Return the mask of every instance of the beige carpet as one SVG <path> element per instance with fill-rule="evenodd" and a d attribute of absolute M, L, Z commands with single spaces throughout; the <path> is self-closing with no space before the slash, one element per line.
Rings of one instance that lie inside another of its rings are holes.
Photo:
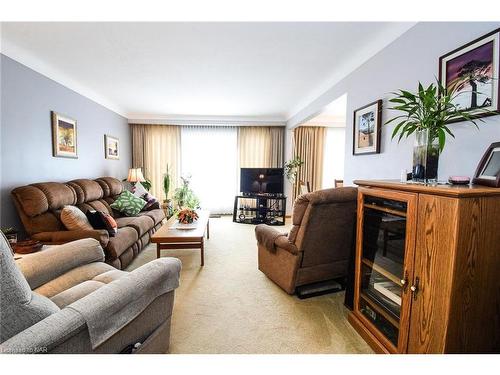
<path fill-rule="evenodd" d="M 171 335 L 171 353 L 368 353 L 372 353 L 370 348 L 348 323 L 343 305 L 344 293 L 338 293 L 301 300 L 294 296 L 289 296 L 261 273 L 257 267 L 257 252 L 253 225 L 234 224 L 229 217 L 211 219 L 211 238 L 206 241 L 205 266 L 200 268 L 200 250 L 185 250 L 163 251 L 163 256 L 173 256 L 182 260 L 181 284 L 176 292 Z M 156 257 L 155 245 L 149 245 L 134 261 L 127 270 L 134 269 Z"/>

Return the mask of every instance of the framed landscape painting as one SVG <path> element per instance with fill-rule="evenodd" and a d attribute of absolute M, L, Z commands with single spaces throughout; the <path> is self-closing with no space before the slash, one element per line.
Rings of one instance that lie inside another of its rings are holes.
<path fill-rule="evenodd" d="M 486 116 L 495 115 L 495 113 L 485 113 L 481 110 L 486 110 L 498 112 L 499 108 L 499 74 L 500 66 L 499 53 L 500 29 L 497 29 L 439 58 L 439 80 L 444 87 L 450 88 L 456 85 L 458 94 L 454 100 L 454 104 L 458 105 L 461 109 L 470 110 L 472 115 L 477 118 Z"/>
<path fill-rule="evenodd" d="M 78 158 L 77 149 L 77 122 L 73 119 L 53 111 L 51 112 L 52 126 L 53 157 Z"/>
<path fill-rule="evenodd" d="M 104 135 L 105 141 L 105 158 L 107 159 L 111 159 L 118 160 L 119 158 L 119 139 L 115 137 L 108 135 Z"/>
<path fill-rule="evenodd" d="M 354 111 L 353 130 L 353 155 L 380 153 L 381 120 L 382 100 L 378 100 Z"/>

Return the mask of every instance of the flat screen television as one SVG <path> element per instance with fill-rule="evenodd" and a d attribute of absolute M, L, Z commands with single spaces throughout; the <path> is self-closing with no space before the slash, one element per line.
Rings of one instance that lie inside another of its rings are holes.
<path fill-rule="evenodd" d="M 245 194 L 283 194 L 284 190 L 284 172 L 283 168 L 241 168 L 240 179 L 240 191 Z"/>

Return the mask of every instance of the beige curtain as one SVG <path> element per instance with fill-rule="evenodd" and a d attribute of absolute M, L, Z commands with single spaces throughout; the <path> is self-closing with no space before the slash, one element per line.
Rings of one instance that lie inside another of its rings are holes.
<path fill-rule="evenodd" d="M 239 167 L 248 168 L 257 168 L 261 167 L 276 168 L 283 166 L 284 152 L 284 136 L 285 128 L 273 126 L 243 126 L 238 128 L 238 141 Z"/>
<path fill-rule="evenodd" d="M 321 189 L 323 173 L 323 162 L 324 146 L 326 131 L 326 127 L 299 127 L 294 130 L 293 134 L 294 140 L 293 144 L 294 148 L 293 156 L 298 156 L 304 163 L 300 168 L 298 173 L 297 182 L 302 181 L 309 182 L 312 191 Z M 293 193 L 293 200 L 300 194 L 300 184 L 296 182 Z"/>
<path fill-rule="evenodd" d="M 180 126 L 131 124 L 132 138 L 132 152 L 133 158 L 132 162 L 134 168 L 142 167 L 144 176 L 151 181 L 152 185 L 151 192 L 157 198 L 163 200 L 166 198 L 163 189 L 163 177 L 166 172 L 168 163 L 169 170 L 171 177 L 170 198 L 178 184 L 180 173 L 180 137 L 181 131 Z"/>

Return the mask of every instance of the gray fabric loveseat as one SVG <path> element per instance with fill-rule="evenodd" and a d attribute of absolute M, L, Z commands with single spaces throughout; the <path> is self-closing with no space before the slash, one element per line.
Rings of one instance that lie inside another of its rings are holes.
<path fill-rule="evenodd" d="M 0 267 L 1 289 L 0 312 L 0 353 L 118 353 L 137 344 L 137 353 L 167 353 L 169 346 L 171 317 L 174 299 L 174 290 L 178 287 L 181 262 L 174 258 L 163 258 L 152 261 L 131 272 L 120 271 L 104 262 L 104 253 L 97 240 L 89 238 L 51 247 L 38 253 L 32 254 L 15 261 L 5 237 L 0 234 Z"/>

